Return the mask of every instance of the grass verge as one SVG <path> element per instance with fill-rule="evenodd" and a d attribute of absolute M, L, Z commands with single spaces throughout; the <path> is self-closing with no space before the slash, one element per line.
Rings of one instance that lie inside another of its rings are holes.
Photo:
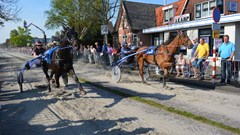
<path fill-rule="evenodd" d="M 194 114 L 193 113 L 178 109 L 164 105 L 151 100 L 145 99 L 138 96 L 131 95 L 124 92 L 123 92 L 106 87 L 100 84 L 94 83 L 89 81 L 85 79 L 79 78 L 81 82 L 83 82 L 90 85 L 94 86 L 101 89 L 112 93 L 123 97 L 126 98 L 128 98 L 138 102 L 142 103 L 155 107 L 162 109 L 169 112 L 173 113 L 189 118 L 206 124 L 223 129 L 231 132 L 234 133 L 240 134 L 240 129 L 238 128 L 232 127 L 216 121 L 211 120 L 202 116 L 201 116 Z"/>

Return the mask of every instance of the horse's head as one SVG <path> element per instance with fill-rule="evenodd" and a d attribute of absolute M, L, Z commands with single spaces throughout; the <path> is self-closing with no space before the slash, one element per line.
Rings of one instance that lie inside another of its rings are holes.
<path fill-rule="evenodd" d="M 186 47 L 191 48 L 193 45 L 192 41 L 190 39 L 186 33 L 179 31 L 178 32 L 178 36 L 177 34 L 178 41 L 178 45 L 188 46 Z"/>
<path fill-rule="evenodd" d="M 61 31 L 60 40 L 61 38 L 60 45 L 64 45 L 68 44 L 66 45 L 76 46 L 78 47 L 80 42 L 78 38 L 78 36 L 77 31 L 76 33 L 74 27 L 71 28 L 67 27 L 63 27 L 63 30 Z"/>

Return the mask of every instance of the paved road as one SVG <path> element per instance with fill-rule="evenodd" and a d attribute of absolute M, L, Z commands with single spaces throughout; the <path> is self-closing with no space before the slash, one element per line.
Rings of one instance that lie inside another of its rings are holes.
<path fill-rule="evenodd" d="M 47 92 L 44 78 L 40 69 L 36 69 L 31 71 L 27 71 L 25 75 L 24 93 L 20 93 L 16 82 L 14 68 L 19 66 L 32 57 L 30 56 L 8 52 L 9 53 L 0 51 L 0 103 L 2 106 L 0 110 L 0 135 L 14 135 L 18 134 L 25 135 L 40 135 L 44 134 L 48 135 L 83 134 L 233 134 L 230 132 L 196 121 L 141 103 L 108 92 L 103 89 L 84 84 L 84 88 L 88 93 L 85 97 L 80 97 L 75 85 L 71 80 L 69 88 L 61 87 L 60 90 L 54 89 L 52 93 Z M 240 121 L 238 117 L 240 111 L 240 106 L 238 102 L 239 96 L 232 93 L 223 93 L 215 91 L 204 91 L 200 89 L 184 87 L 173 83 L 169 84 L 177 89 L 173 91 L 162 90 L 157 81 L 151 80 L 150 85 L 146 86 L 139 83 L 139 77 L 129 77 L 126 73 L 123 77 L 123 81 L 118 84 L 111 83 L 109 73 L 98 66 L 78 62 L 74 65 L 79 76 L 86 79 L 112 89 L 116 89 L 123 92 L 139 96 L 145 99 L 149 99 L 159 103 L 192 112 L 216 121 L 220 121 L 227 125 L 240 128 Z"/>

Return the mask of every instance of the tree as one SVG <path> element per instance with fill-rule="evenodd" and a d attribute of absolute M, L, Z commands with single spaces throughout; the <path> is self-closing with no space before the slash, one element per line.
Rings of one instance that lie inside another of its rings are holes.
<path fill-rule="evenodd" d="M 10 43 L 15 46 L 21 47 L 22 46 L 27 46 L 27 44 L 31 42 L 32 38 L 30 35 L 31 33 L 30 34 L 30 29 L 27 29 L 20 27 L 19 26 L 17 30 L 15 29 L 10 32 Z"/>
<path fill-rule="evenodd" d="M 58 28 L 62 26 L 74 26 L 79 35 L 79 38 L 83 40 L 86 36 L 90 36 L 89 33 L 93 33 L 96 34 L 97 32 L 97 27 L 100 27 L 100 19 L 96 12 L 92 7 L 92 4 L 99 5 L 97 2 L 98 0 L 92 3 L 87 0 L 51 0 L 51 9 L 47 11 L 44 12 L 47 16 L 47 21 L 45 22 L 45 26 L 49 29 L 53 29 Z"/>
<path fill-rule="evenodd" d="M 0 0 L 0 26 L 4 26 L 4 21 L 17 21 L 21 20 L 17 17 L 17 15 L 20 10 L 20 9 L 17 5 L 18 0 Z"/>
<path fill-rule="evenodd" d="M 92 3 L 94 3 L 94 1 L 99 1 L 97 2 L 98 4 L 92 4 L 92 6 L 96 11 L 101 18 L 103 26 L 104 25 L 108 25 L 113 23 L 110 23 L 110 21 L 113 17 L 114 19 L 115 13 L 116 13 L 121 1 L 122 0 L 91 0 Z M 107 44 L 108 42 L 107 34 L 105 34 L 104 37 L 104 43 Z M 95 6 L 99 4 L 100 2 L 101 6 Z"/>

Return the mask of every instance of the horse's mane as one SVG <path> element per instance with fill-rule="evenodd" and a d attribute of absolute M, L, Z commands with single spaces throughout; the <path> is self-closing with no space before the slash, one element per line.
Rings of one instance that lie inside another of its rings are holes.
<path fill-rule="evenodd" d="M 167 40 L 167 41 L 164 42 L 160 45 L 169 45 L 173 40 L 176 36 L 171 35 L 170 34 Z"/>

